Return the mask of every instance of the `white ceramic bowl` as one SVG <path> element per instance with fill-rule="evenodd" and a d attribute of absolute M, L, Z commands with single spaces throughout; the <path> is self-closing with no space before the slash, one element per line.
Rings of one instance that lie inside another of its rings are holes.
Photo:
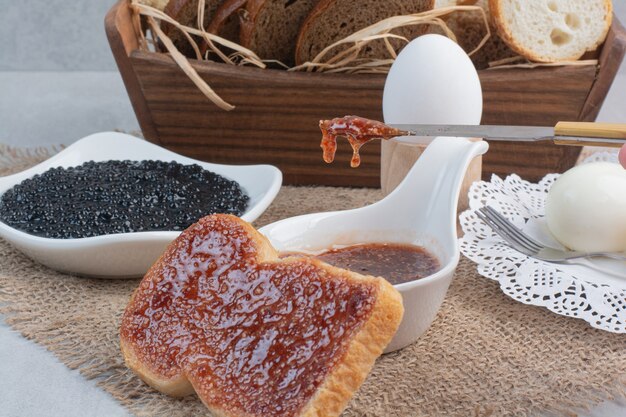
<path fill-rule="evenodd" d="M 56 270 L 86 276 L 109 278 L 141 277 L 160 255 L 168 244 L 181 233 L 174 231 L 156 231 L 105 235 L 94 237 L 74 239 L 54 239 L 39 237 L 22 232 L 0 222 L 0 236 L 34 260 Z M 278 168 L 268 165 L 234 166 L 212 164 L 191 159 L 174 153 L 145 141 L 129 135 L 112 132 L 105 132 L 89 136 L 78 141 L 48 160 L 23 172 L 0 178 L 0 195 L 18 183 L 37 174 L 42 173 L 53 167 L 67 167 L 76 166 L 88 161 L 125 160 L 151 160 L 174 161 L 184 164 L 197 164 L 208 170 L 238 182 L 250 197 L 248 208 L 241 218 L 251 222 L 261 215 L 277 195 L 282 182 L 282 175 Z"/>
<path fill-rule="evenodd" d="M 403 320 L 394 338 L 385 351 L 389 352 L 403 348 L 413 342 L 428 329 L 434 319 L 445 296 L 460 258 L 456 227 L 457 203 L 463 177 L 471 160 L 487 151 L 488 143 L 460 138 L 438 138 L 433 141 L 397 188 L 383 200 L 369 206 L 354 210 L 311 214 L 282 220 L 259 229 L 270 241 L 277 250 L 287 252 L 296 251 L 313 253 L 336 246 L 343 246 L 366 243 L 401 243 L 418 245 L 427 248 L 441 262 L 441 269 L 432 275 L 418 280 L 394 286 L 402 294 L 405 311 Z"/>

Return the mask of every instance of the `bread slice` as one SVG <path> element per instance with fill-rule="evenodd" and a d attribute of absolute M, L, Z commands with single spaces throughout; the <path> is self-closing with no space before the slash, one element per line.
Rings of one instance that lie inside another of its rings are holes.
<path fill-rule="evenodd" d="M 547 62 L 577 60 L 587 51 L 594 51 L 605 39 L 612 21 L 612 0 L 524 0 L 489 0 L 495 25 L 501 38 L 515 51 L 532 61 Z"/>
<path fill-rule="evenodd" d="M 317 2 L 317 0 L 248 0 L 245 17 L 241 22 L 240 41 L 241 45 L 254 51 L 263 59 L 272 59 L 280 61 L 289 66 L 293 66 L 295 62 L 295 48 L 299 30 L 303 22 Z"/>
<path fill-rule="evenodd" d="M 170 0 L 163 11 L 182 25 L 191 27 L 198 28 L 198 0 Z M 169 37 L 180 52 L 189 57 L 195 57 L 194 51 L 187 38 L 179 29 L 172 25 L 165 22 L 162 28 L 165 34 Z M 205 0 L 204 19 L 205 28 L 213 17 L 217 8 L 222 2 L 222 0 Z M 202 44 L 202 38 L 193 36 L 198 44 Z"/>
<path fill-rule="evenodd" d="M 239 43 L 240 24 L 244 14 L 246 13 L 245 6 L 248 0 L 225 0 L 217 9 L 207 28 L 208 32 L 219 36 L 233 42 Z"/>
<path fill-rule="evenodd" d="M 119 342 L 127 365 L 146 382 L 159 391 L 172 395 L 184 395 L 196 392 L 214 416 L 249 417 L 338 416 L 365 378 L 399 326 L 403 313 L 401 294 L 384 279 L 366 276 L 333 267 L 318 260 L 304 257 L 290 257 L 281 259 L 265 237 L 241 219 L 228 215 L 212 215 L 202 219 L 181 234 L 150 269 L 131 298 L 122 318 Z"/>
<path fill-rule="evenodd" d="M 354 0 L 320 0 L 303 23 L 299 33 L 296 48 L 296 63 L 300 64 L 312 60 L 326 47 L 337 41 L 342 39 L 357 31 L 386 18 L 398 15 L 403 15 L 422 12 L 433 8 L 435 0 L 363 0 L 358 3 L 358 9 Z M 363 56 L 374 58 L 385 58 L 389 56 L 383 41 L 374 41 L 369 44 Z M 414 27 L 401 30 L 401 34 L 410 38 L 418 36 L 423 33 L 423 29 Z"/>

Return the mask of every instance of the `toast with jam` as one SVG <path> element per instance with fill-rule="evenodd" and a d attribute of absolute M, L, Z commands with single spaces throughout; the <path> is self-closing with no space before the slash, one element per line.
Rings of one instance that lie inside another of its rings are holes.
<path fill-rule="evenodd" d="M 127 365 L 148 384 L 166 394 L 181 396 L 195 392 L 214 415 L 236 417 L 338 416 L 369 373 L 375 361 L 395 334 L 403 315 L 401 294 L 385 280 L 333 267 L 313 258 L 301 257 L 280 258 L 267 239 L 246 222 L 231 215 L 211 215 L 202 219 L 181 234 L 150 269 L 133 295 L 123 315 L 120 333 L 121 348 Z"/>

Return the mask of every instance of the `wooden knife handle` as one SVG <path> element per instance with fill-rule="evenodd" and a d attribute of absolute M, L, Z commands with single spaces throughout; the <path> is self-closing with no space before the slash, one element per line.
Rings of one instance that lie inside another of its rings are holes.
<path fill-rule="evenodd" d="M 621 147 L 626 142 L 626 124 L 599 123 L 587 122 L 559 122 L 555 127 L 555 138 L 554 142 L 558 144 L 568 145 L 589 146 L 600 146 Z M 620 139 L 624 141 L 609 141 L 605 142 L 599 141 L 579 141 L 566 138 L 560 139 L 559 136 L 574 138 L 580 137 L 586 138 Z"/>
<path fill-rule="evenodd" d="M 555 136 L 591 137 L 621 139 L 626 139 L 626 124 L 599 123 L 587 122 L 559 122 L 555 127 Z"/>

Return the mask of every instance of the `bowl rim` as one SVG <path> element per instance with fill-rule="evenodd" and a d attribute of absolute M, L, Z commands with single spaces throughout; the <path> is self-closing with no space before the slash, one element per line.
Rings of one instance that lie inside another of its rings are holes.
<path fill-rule="evenodd" d="M 460 261 L 461 256 L 458 237 L 456 235 L 456 222 L 451 233 L 456 237 L 450 241 L 452 242 L 443 249 L 450 254 L 446 263 L 442 262 L 442 266 L 432 274 L 418 279 L 398 284 L 391 284 L 401 293 L 425 286 L 437 281 L 445 279 L 454 273 Z M 312 219 L 323 216 L 330 216 L 343 211 L 362 210 L 372 205 L 355 209 L 325 212 L 307 214 L 279 220 L 259 228 L 258 231 L 262 234 L 273 244 L 270 236 L 272 229 L 291 221 L 297 222 L 303 219 Z M 410 244 L 422 247 L 431 253 L 433 251 L 425 245 L 419 245 L 415 241 Z M 433 255 L 441 262 L 440 256 Z"/>

